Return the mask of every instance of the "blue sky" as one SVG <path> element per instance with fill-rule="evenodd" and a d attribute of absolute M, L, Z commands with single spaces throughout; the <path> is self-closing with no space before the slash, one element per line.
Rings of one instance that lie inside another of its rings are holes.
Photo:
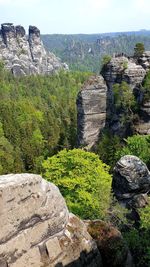
<path fill-rule="evenodd" d="M 98 33 L 107 32 L 126 31 L 144 29 L 150 29 L 150 0 L 0 0 L 0 23 L 8 22 L 12 22 L 16 25 L 22 24 L 27 30 L 29 24 L 37 26 L 41 31 L 41 33 Z"/>

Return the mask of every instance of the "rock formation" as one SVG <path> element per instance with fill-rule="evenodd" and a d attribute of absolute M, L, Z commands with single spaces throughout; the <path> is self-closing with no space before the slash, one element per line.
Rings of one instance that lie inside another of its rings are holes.
<path fill-rule="evenodd" d="M 6 23 L 1 25 L 0 38 L 0 58 L 4 63 L 7 69 L 11 70 L 14 76 L 26 75 L 35 74 L 49 74 L 57 72 L 60 69 L 68 69 L 68 67 L 65 63 L 61 63 L 60 59 L 55 56 L 55 55 L 51 53 L 46 51 L 40 38 L 40 30 L 33 26 L 29 26 L 29 37 L 27 38 L 24 28 L 21 26 L 15 26 L 11 23 Z"/>
<path fill-rule="evenodd" d="M 133 59 L 128 59 L 127 57 L 123 56 L 119 57 L 113 57 L 109 63 L 105 65 L 103 69 L 102 70 L 102 74 L 107 84 L 109 89 L 112 89 L 112 85 L 115 83 L 120 83 L 123 81 L 124 81 L 131 85 L 129 86 L 133 89 L 141 84 L 145 76 L 146 72 L 143 68 L 143 67 L 135 63 Z"/>
<path fill-rule="evenodd" d="M 138 59 L 139 64 L 147 71 L 149 68 L 150 70 L 150 51 L 145 51 L 142 56 Z"/>
<path fill-rule="evenodd" d="M 104 266 L 111 267 L 134 267 L 133 260 L 130 252 L 125 241 L 122 236 L 120 231 L 115 227 L 109 223 L 99 220 L 92 221 L 89 220 L 84 222 L 87 226 L 88 231 L 92 237 L 93 237 L 97 244 L 99 250 L 102 256 Z"/>
<path fill-rule="evenodd" d="M 98 252 L 96 244 L 88 233 L 84 224 L 81 220 L 72 214 L 70 214 L 64 200 L 56 186 L 43 180 L 40 175 L 25 174 L 8 175 L 0 176 L 0 230 L 0 266 L 3 267 L 43 267 L 66 266 L 79 266 L 100 267 L 102 266 L 100 253 Z"/>
<path fill-rule="evenodd" d="M 143 95 L 143 91 L 141 90 L 141 86 L 144 80 L 146 74 L 149 69 L 150 65 L 150 52 L 145 52 L 140 59 L 141 65 L 133 58 L 129 58 L 123 55 L 112 58 L 108 63 L 103 66 L 101 73 L 102 76 L 92 77 L 85 84 L 79 93 L 77 99 L 78 121 L 78 145 L 83 145 L 89 148 L 95 145 L 98 139 L 99 139 L 99 135 L 104 128 L 107 128 L 113 134 L 118 135 L 123 138 L 127 136 L 132 131 L 142 134 L 150 134 L 150 104 L 149 102 L 142 104 Z M 113 85 L 117 83 L 119 84 L 125 81 L 130 87 L 132 93 L 136 96 L 137 101 L 140 105 L 140 110 L 138 114 L 139 119 L 134 125 L 134 130 L 130 128 L 130 123 L 125 125 L 122 122 L 122 118 L 123 112 L 118 114 L 115 107 L 114 102 L 113 89 Z"/>
<path fill-rule="evenodd" d="M 92 76 L 84 85 L 81 91 L 79 92 L 77 100 L 78 118 L 78 145 L 81 145 L 88 146 L 88 148 L 92 147 L 94 144 L 98 139 L 101 129 L 103 129 L 105 125 L 106 117 L 106 111 L 107 91 L 107 87 L 102 76 Z"/>
<path fill-rule="evenodd" d="M 138 157 L 129 155 L 126 155 L 121 158 L 116 164 L 114 171 L 112 186 L 113 190 L 114 193 L 119 202 L 128 208 L 139 208 L 144 207 L 147 203 L 147 196 L 150 190 L 150 173 L 147 167 Z"/>

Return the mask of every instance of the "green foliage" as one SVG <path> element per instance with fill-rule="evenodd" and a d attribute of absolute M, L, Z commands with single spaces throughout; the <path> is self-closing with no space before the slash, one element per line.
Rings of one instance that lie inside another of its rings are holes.
<path fill-rule="evenodd" d="M 107 131 L 108 132 L 104 132 L 101 137 L 97 147 L 97 153 L 102 161 L 111 166 L 111 170 L 113 169 L 114 165 L 115 165 L 117 160 L 116 156 L 115 156 L 117 151 L 121 148 L 121 143 L 120 138 L 116 135 L 112 136 L 112 134 Z"/>
<path fill-rule="evenodd" d="M 110 174 L 108 173 L 109 167 L 100 160 L 99 160 L 98 156 L 93 153 L 89 152 L 79 149 L 74 149 L 69 151 L 65 150 L 61 151 L 56 155 L 47 159 L 43 164 L 44 170 L 45 168 L 44 176 L 47 180 L 55 183 L 59 188 L 62 194 L 65 198 L 68 206 L 71 211 L 76 214 L 85 219 L 100 218 L 105 218 L 110 202 L 111 178 Z"/>
<path fill-rule="evenodd" d="M 128 62 L 125 60 L 122 65 L 124 70 L 128 68 Z"/>
<path fill-rule="evenodd" d="M 145 207 L 141 209 L 139 209 L 140 216 L 141 222 L 141 228 L 148 230 L 150 230 L 150 199 L 148 199 L 148 205 Z"/>
<path fill-rule="evenodd" d="M 8 172 L 32 172 L 41 173 L 41 162 L 48 156 L 50 156 L 56 153 L 63 148 L 73 148 L 76 143 L 76 96 L 84 81 L 89 77 L 90 73 L 68 72 L 60 72 L 59 74 L 51 76 L 32 76 L 15 78 L 8 72 L 4 68 L 3 63 L 0 63 L 0 123 L 1 121 L 0 130 L 0 174 L 4 174 Z"/>
<path fill-rule="evenodd" d="M 113 89 L 114 99 L 114 103 L 117 109 L 123 109 L 124 111 L 131 112 L 136 106 L 136 102 L 134 96 L 130 87 L 127 83 L 123 81 L 121 84 L 114 84 Z"/>
<path fill-rule="evenodd" d="M 126 231 L 123 235 L 127 243 L 133 257 L 134 261 L 136 267 L 149 267 L 150 265 L 150 241 L 149 237 L 150 231 L 148 230 L 142 230 L 134 229 L 133 227 L 133 229 Z"/>
<path fill-rule="evenodd" d="M 124 147 L 123 147 L 116 152 L 116 157 L 118 160 L 121 156 L 128 155 L 134 155 L 138 157 L 145 162 L 148 166 L 149 168 L 150 164 L 150 137 L 148 134 L 147 136 L 143 135 L 134 135 L 131 137 L 126 138 L 128 139 L 124 139 L 125 143 Z"/>
<path fill-rule="evenodd" d="M 0 173 L 7 173 L 12 172 L 13 169 L 14 159 L 13 147 L 12 146 L 4 135 L 3 126 L 1 122 L 0 123 Z"/>
<path fill-rule="evenodd" d="M 143 43 L 136 43 L 134 50 L 134 56 L 138 58 L 138 57 L 142 56 L 143 52 L 144 54 L 145 48 Z"/>
<path fill-rule="evenodd" d="M 148 71 L 144 80 L 143 89 L 144 98 L 144 102 L 149 101 L 150 99 L 150 71 Z"/>
<path fill-rule="evenodd" d="M 112 57 L 109 55 L 104 55 L 102 59 L 102 64 L 103 66 L 109 63 L 110 62 Z"/>

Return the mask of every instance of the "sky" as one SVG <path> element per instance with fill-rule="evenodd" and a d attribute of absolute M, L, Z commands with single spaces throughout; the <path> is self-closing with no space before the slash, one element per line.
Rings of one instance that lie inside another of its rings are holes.
<path fill-rule="evenodd" d="M 142 29 L 150 29 L 150 0 L 0 0 L 0 23 L 12 22 L 15 25 L 23 25 L 27 31 L 29 25 L 33 25 L 38 27 L 42 34 L 60 33 L 65 34 L 86 33 L 84 34 L 111 32 L 130 31 L 134 31 Z"/>

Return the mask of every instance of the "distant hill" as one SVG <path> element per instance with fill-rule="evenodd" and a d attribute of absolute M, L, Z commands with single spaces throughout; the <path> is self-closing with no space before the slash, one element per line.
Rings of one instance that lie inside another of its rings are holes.
<path fill-rule="evenodd" d="M 135 45 L 138 41 L 144 43 L 146 50 L 150 50 L 150 30 L 140 30 L 140 31 L 108 33 L 96 34 L 76 34 L 72 35 L 60 34 L 52 34 L 42 35 L 41 37 L 43 41 L 46 48 L 56 54 L 56 56 L 60 57 L 62 61 L 69 64 L 70 69 L 75 70 L 86 71 L 90 71 L 98 73 L 100 69 L 102 58 L 105 54 L 113 55 L 113 53 L 124 53 L 129 55 L 133 55 Z"/>

